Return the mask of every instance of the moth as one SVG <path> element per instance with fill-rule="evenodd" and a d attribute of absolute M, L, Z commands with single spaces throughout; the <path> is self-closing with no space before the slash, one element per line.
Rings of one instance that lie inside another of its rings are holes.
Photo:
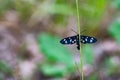
<path fill-rule="evenodd" d="M 64 38 L 60 41 L 60 43 L 65 45 L 69 45 L 69 44 L 76 44 L 77 45 L 77 49 L 80 50 L 80 42 L 84 44 L 87 44 L 88 43 L 89 44 L 97 42 L 97 39 L 93 37 L 90 36 L 84 36 L 84 35 L 81 35 L 79 36 L 79 34 L 75 35 L 75 36 L 66 37 L 66 38 Z M 79 37 L 81 38 L 79 39 Z M 80 40 L 80 41 L 79 40 Z"/>

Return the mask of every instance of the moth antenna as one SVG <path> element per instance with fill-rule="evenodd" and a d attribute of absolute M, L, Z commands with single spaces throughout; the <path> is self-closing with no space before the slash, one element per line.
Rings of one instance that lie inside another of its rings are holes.
<path fill-rule="evenodd" d="M 71 30 L 77 34 L 79 34 L 77 32 L 72 29 Z M 86 29 L 82 31 L 80 32 L 82 33 L 86 31 Z"/>
<path fill-rule="evenodd" d="M 79 34 L 77 32 L 72 29 L 71 30 L 77 34 Z"/>
<path fill-rule="evenodd" d="M 81 30 L 81 33 L 85 32 L 86 30 L 85 28 L 82 32 Z"/>

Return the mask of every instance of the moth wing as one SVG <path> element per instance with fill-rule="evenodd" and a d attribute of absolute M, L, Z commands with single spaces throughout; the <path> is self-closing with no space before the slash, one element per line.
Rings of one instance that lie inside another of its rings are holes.
<path fill-rule="evenodd" d="M 73 36 L 71 36 L 63 39 L 59 42 L 62 44 L 73 44 L 77 42 L 77 35 Z"/>
<path fill-rule="evenodd" d="M 81 38 L 80 42 L 84 44 L 89 43 L 94 43 L 98 40 L 96 38 L 88 36 L 84 36 L 82 35 L 80 36 Z"/>

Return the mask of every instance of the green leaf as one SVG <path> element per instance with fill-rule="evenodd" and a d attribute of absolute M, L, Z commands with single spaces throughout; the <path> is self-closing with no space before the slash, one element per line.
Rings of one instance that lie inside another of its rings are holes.
<path fill-rule="evenodd" d="M 119 45 L 120 43 L 120 19 L 115 19 L 117 20 L 113 21 L 108 29 L 109 33 L 115 38 Z"/>
<path fill-rule="evenodd" d="M 56 37 L 46 33 L 42 33 L 44 34 L 39 34 L 37 40 L 38 38 L 37 42 L 38 41 L 39 48 L 42 52 L 45 57 L 48 61 L 49 62 L 45 63 L 47 65 L 42 65 L 41 64 L 42 68 L 39 67 L 40 70 L 41 68 L 43 72 L 47 75 L 62 75 L 66 73 L 68 70 L 68 72 L 72 71 L 74 66 L 73 59 L 71 53 L 67 50 L 68 49 L 63 46 L 65 45 L 60 44 L 60 39 Z M 56 67 L 56 63 L 60 64 L 64 67 Z M 51 65 L 49 65 L 50 63 Z M 51 63 L 52 61 L 52 64 Z"/>
<path fill-rule="evenodd" d="M 49 65 L 47 64 L 42 66 L 42 70 L 44 73 L 45 74 L 50 75 L 48 76 L 53 76 L 53 75 L 57 77 L 63 76 L 66 72 L 67 74 L 67 70 L 65 66 L 60 67 L 60 66 Z"/>
<path fill-rule="evenodd" d="M 93 57 L 92 46 L 90 45 L 86 45 L 82 48 L 83 50 L 82 49 L 83 53 L 83 56 L 85 60 L 86 63 L 88 64 L 92 64 L 93 62 Z"/>
<path fill-rule="evenodd" d="M 63 46 L 65 45 L 60 44 L 60 39 L 54 36 L 50 35 L 46 33 L 42 34 L 39 34 L 38 39 L 39 48 L 45 56 L 47 58 L 50 60 L 55 61 L 61 62 L 67 65 L 69 65 L 73 64 L 73 61 L 71 53 Z"/>

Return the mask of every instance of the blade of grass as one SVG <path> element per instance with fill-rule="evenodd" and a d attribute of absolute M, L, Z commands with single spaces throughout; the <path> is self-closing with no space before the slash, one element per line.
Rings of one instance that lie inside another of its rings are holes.
<path fill-rule="evenodd" d="M 80 33 L 81 35 L 80 30 L 80 21 L 79 8 L 79 4 L 78 0 L 76 0 L 76 4 L 77 16 L 77 23 L 79 35 L 79 42 L 80 40 Z M 80 45 L 80 52 L 79 50 L 80 54 L 80 69 L 82 77 L 82 79 L 80 80 L 84 80 L 84 76 L 83 67 L 82 54 L 82 53 L 81 49 L 82 51 L 81 46 L 81 42 Z"/>

